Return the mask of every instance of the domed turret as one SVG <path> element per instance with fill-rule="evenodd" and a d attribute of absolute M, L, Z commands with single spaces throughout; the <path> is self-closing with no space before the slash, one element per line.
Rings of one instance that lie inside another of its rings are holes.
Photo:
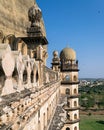
<path fill-rule="evenodd" d="M 60 59 L 61 61 L 66 60 L 66 61 L 71 60 L 73 61 L 76 60 L 76 52 L 71 48 L 65 48 L 61 51 L 60 55 Z"/>
<path fill-rule="evenodd" d="M 58 51 L 54 51 L 53 54 L 54 57 L 58 57 Z"/>
<path fill-rule="evenodd" d="M 58 51 L 53 51 L 53 55 L 52 64 L 52 69 L 55 71 L 59 71 L 60 61 L 58 54 Z"/>

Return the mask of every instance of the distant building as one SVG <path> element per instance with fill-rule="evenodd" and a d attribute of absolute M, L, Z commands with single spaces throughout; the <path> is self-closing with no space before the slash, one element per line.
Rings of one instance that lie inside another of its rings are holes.
<path fill-rule="evenodd" d="M 28 17 L 31 24 L 27 29 L 27 36 L 21 37 L 17 37 L 13 34 L 9 34 L 6 36 L 0 37 L 2 42 L 0 45 L 0 129 L 3 130 L 79 130 L 79 105 L 78 96 L 79 98 L 78 90 L 78 86 L 79 82 L 78 77 L 78 62 L 76 59 L 76 53 L 73 49 L 69 48 L 64 48 L 61 52 L 59 58 L 57 50 L 53 52 L 52 69 L 51 69 L 46 66 L 46 62 L 48 57 L 47 48 L 48 43 L 45 30 L 41 9 L 37 6 L 36 1 L 33 6 L 29 8 L 28 13 Z M 57 109 L 60 120 L 58 119 L 55 125 L 52 123 L 56 114 Z M 60 115 L 62 110 L 64 116 Z M 60 106 L 60 110 L 57 107 L 57 105 Z M 64 98 L 61 101 L 60 98 Z M 60 101 L 63 103 L 60 105 Z M 3 32 L 3 30 L 0 31 Z"/>

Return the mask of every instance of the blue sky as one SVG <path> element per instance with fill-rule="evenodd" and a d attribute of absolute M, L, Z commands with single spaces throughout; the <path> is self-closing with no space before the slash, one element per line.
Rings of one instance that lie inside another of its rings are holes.
<path fill-rule="evenodd" d="M 48 48 L 49 57 L 47 63 L 48 66 L 52 66 L 49 64 L 51 63 L 52 55 L 53 50 L 58 50 L 59 52 L 64 48 L 68 46 L 72 48 L 76 51 L 77 55 L 77 59 L 79 60 L 79 70 L 80 68 L 79 77 L 82 78 L 104 78 L 104 0 L 37 0 L 37 2 L 39 6 L 42 10 L 47 36 L 47 38 L 49 43 Z"/>

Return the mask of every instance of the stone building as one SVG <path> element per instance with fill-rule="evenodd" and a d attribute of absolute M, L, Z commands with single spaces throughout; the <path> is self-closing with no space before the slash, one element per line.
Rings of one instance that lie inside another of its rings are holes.
<path fill-rule="evenodd" d="M 20 26 L 16 30 L 13 26 L 9 28 L 10 22 L 11 17 L 7 19 L 7 23 L 4 27 L 0 20 L 1 27 L 0 40 L 1 41 L 0 48 L 0 130 L 79 130 L 79 119 L 78 86 L 79 83 L 78 78 L 78 62 L 76 59 L 76 53 L 73 49 L 69 48 L 64 48 L 60 53 L 60 58 L 57 51 L 53 51 L 52 68 L 49 68 L 45 65 L 48 57 L 47 48 L 48 43 L 47 39 L 41 10 L 35 2 L 33 5 L 26 4 L 26 8 L 28 7 L 27 13 L 29 22 L 28 23 L 27 32 L 27 36 L 23 30 L 25 26 L 21 27 L 22 23 L 17 20 L 15 23 L 17 22 L 16 26 Z M 15 2 L 12 0 L 8 2 L 5 2 L 5 7 L 10 7 L 9 10 L 14 10 L 10 6 L 10 2 L 15 6 Z M 18 0 L 17 5 L 24 1 L 21 0 Z M 5 28 L 11 32 L 6 34 Z M 1 11 L 0 9 L 0 15 L 3 15 Z M 24 23 L 27 22 L 24 18 Z M 22 36 L 18 35 L 20 30 L 20 35 Z M 14 30 L 12 33 L 12 28 Z M 3 3 L 3 1 L 0 2 Z"/>

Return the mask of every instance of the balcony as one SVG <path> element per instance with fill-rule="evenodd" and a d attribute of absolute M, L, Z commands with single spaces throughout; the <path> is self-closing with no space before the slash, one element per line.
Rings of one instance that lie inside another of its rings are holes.
<path fill-rule="evenodd" d="M 75 94 L 71 95 L 67 95 L 68 98 L 77 98 L 81 95 L 79 94 Z"/>
<path fill-rule="evenodd" d="M 63 109 L 66 111 L 72 111 L 79 110 L 81 108 L 79 106 L 75 107 L 69 107 L 66 103 L 64 106 L 63 104 Z"/>
<path fill-rule="evenodd" d="M 81 120 L 79 119 L 73 120 L 67 119 L 66 119 L 65 123 L 68 124 L 72 124 L 77 123 Z"/>
<path fill-rule="evenodd" d="M 62 83 L 60 84 L 67 84 L 65 85 L 69 84 L 67 85 L 79 84 L 80 83 L 78 79 L 78 81 L 72 81 L 68 80 L 70 81 L 65 80 L 60 82 Z"/>
<path fill-rule="evenodd" d="M 67 71 L 79 71 L 78 66 L 77 64 L 69 64 L 71 65 L 67 64 L 63 64 L 61 68 L 61 71 L 64 71 L 62 72 Z"/>

